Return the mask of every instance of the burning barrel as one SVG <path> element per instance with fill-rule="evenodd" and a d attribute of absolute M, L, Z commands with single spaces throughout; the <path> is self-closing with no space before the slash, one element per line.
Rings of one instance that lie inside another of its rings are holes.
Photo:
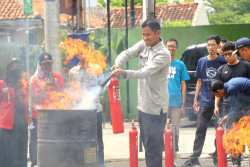
<path fill-rule="evenodd" d="M 38 113 L 38 167 L 97 167 L 97 151 L 96 128 L 96 110 L 39 110 Z"/>

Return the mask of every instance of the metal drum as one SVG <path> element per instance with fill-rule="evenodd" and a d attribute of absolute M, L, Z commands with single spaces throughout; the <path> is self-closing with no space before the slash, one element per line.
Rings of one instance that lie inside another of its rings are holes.
<path fill-rule="evenodd" d="M 96 128 L 96 123 L 97 123 L 95 110 L 38 110 L 38 167 L 97 167 L 97 151 Z"/>

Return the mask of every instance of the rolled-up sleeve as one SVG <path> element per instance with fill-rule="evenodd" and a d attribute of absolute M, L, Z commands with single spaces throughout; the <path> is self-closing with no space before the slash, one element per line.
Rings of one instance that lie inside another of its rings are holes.
<path fill-rule="evenodd" d="M 120 53 L 117 57 L 115 61 L 115 65 L 119 66 L 120 67 L 125 63 L 130 60 L 134 58 L 139 56 L 140 52 L 142 51 L 145 46 L 144 42 L 143 41 L 143 40 L 140 41 L 135 44 L 135 45 L 128 49 Z"/>

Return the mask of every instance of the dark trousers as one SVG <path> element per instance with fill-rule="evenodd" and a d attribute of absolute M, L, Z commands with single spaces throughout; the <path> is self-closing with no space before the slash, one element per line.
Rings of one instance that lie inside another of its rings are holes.
<path fill-rule="evenodd" d="M 14 125 L 13 129 L 11 130 L 0 128 L 0 167 L 27 167 L 27 147 L 28 135 L 27 124 L 23 125 L 19 125 L 19 126 Z"/>
<path fill-rule="evenodd" d="M 206 135 L 207 129 L 208 126 L 214 113 L 214 107 L 212 106 L 203 106 L 205 107 L 200 107 L 200 109 L 197 115 L 197 127 L 196 131 L 194 144 L 193 149 L 193 153 L 190 158 L 192 160 L 198 160 L 202 152 L 203 147 Z M 217 151 L 216 142 L 216 138 L 214 142 L 216 150 L 213 155 L 213 158 L 216 158 L 217 156 Z M 216 124 L 216 126 L 215 129 L 217 126 Z"/>
<path fill-rule="evenodd" d="M 29 149 L 29 153 L 31 162 L 31 166 L 33 166 L 37 165 L 37 119 L 32 119 L 34 126 L 34 128 L 32 129 L 30 129 L 30 134 Z"/>
<path fill-rule="evenodd" d="M 139 115 L 138 117 L 140 128 L 140 133 L 145 150 L 145 154 L 146 162 L 147 167 L 162 167 L 162 149 L 164 144 L 163 137 L 166 121 L 166 114 L 161 111 L 161 115 L 155 115 L 149 114 L 139 111 Z"/>
<path fill-rule="evenodd" d="M 103 142 L 102 127 L 102 112 L 97 112 L 97 139 L 98 155 L 98 162 L 99 164 L 103 164 L 104 162 L 104 147 Z"/>

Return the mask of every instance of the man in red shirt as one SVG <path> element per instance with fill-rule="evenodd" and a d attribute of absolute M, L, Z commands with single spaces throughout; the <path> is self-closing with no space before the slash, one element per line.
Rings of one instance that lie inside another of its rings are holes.
<path fill-rule="evenodd" d="M 33 126 L 30 126 L 30 133 L 31 133 L 30 137 L 29 150 L 31 162 L 32 162 L 31 167 L 36 166 L 37 164 L 37 117 L 38 119 L 37 109 L 42 109 L 44 104 L 44 100 L 48 98 L 50 92 L 53 91 L 62 91 L 64 88 L 63 78 L 61 74 L 52 71 L 52 67 L 53 61 L 52 56 L 48 53 L 42 53 L 39 58 L 39 64 L 37 70 L 33 76 L 31 78 L 31 91 L 29 113 L 29 121 L 30 123 L 32 118 L 32 120 Z"/>
<path fill-rule="evenodd" d="M 14 58 L 6 67 L 5 78 L 4 80 L 0 80 L 0 167 L 27 167 L 27 153 L 28 131 L 27 127 L 28 107 L 27 102 L 28 96 L 27 85 L 21 82 L 22 73 L 21 72 L 21 61 Z"/>

